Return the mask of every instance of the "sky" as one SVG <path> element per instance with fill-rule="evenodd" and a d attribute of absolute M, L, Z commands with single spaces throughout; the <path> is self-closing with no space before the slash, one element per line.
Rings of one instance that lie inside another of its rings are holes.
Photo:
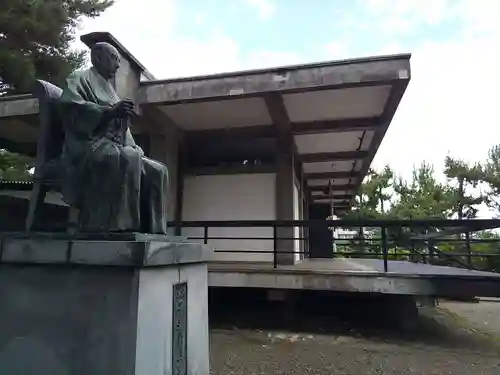
<path fill-rule="evenodd" d="M 424 161 L 433 163 L 438 173 L 442 171 L 444 158 L 449 155 L 473 162 L 484 159 L 490 147 L 500 142 L 499 98 L 500 72 L 498 63 L 500 43 L 500 1 L 489 0 L 158 0 L 116 0 L 115 4 L 98 18 L 83 21 L 78 34 L 99 31 L 110 31 L 147 69 L 160 79 L 351 58 L 398 53 L 411 53 L 412 79 L 372 166 L 379 168 L 388 164 L 405 177 L 409 177 L 414 166 Z"/>

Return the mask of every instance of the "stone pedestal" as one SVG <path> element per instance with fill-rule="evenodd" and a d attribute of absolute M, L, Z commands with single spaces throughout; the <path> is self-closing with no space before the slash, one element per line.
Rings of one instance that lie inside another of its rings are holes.
<path fill-rule="evenodd" d="M 209 362 L 207 261 L 211 255 L 211 250 L 200 244 L 188 242 L 180 238 L 140 235 L 69 237 L 45 234 L 26 237 L 19 235 L 4 235 L 0 240 L 0 374 L 22 375 L 166 375 L 209 375 Z"/>

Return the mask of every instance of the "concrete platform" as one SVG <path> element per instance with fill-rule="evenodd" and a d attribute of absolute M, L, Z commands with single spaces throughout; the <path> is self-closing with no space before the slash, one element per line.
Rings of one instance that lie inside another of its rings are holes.
<path fill-rule="evenodd" d="M 389 261 L 389 272 L 385 273 L 382 260 L 366 259 L 309 259 L 295 265 L 274 267 L 270 263 L 232 262 L 213 262 L 209 264 L 209 286 L 216 287 L 241 287 L 279 289 L 329 290 L 343 292 L 359 292 L 424 296 L 459 297 L 471 296 L 500 297 L 500 274 L 469 270 L 452 267 L 437 266 L 400 261 Z"/>

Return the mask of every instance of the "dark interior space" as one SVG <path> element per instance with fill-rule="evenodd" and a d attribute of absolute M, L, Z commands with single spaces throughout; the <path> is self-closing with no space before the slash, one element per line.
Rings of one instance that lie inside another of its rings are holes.
<path fill-rule="evenodd" d="M 415 298 L 407 295 L 393 295 L 369 293 L 343 293 L 324 291 L 301 290 L 287 291 L 286 299 L 269 301 L 267 289 L 239 288 L 209 288 L 209 321 L 212 329 L 250 330 L 282 332 L 339 335 L 366 337 L 382 341 L 396 339 L 415 341 L 433 345 L 460 345 L 459 337 L 429 316 L 430 306 L 419 308 Z"/>
<path fill-rule="evenodd" d="M 333 250 L 332 233 L 327 226 L 311 226 L 309 230 L 309 254 L 310 258 L 332 258 L 334 253 Z M 309 220 L 325 220 L 330 214 L 330 207 L 326 204 L 311 204 L 309 207 Z"/>
<path fill-rule="evenodd" d="M 279 291 L 285 297 L 281 300 L 270 300 L 268 296 L 269 290 L 262 288 L 220 288 L 210 287 L 209 292 L 209 316 L 212 327 L 234 327 L 248 329 L 292 330 L 318 332 L 337 332 L 351 329 L 353 325 L 366 332 L 375 331 L 382 328 L 399 328 L 400 324 L 399 320 L 409 314 L 397 314 L 409 303 L 414 305 L 414 300 L 409 296 L 403 296 L 369 293 L 346 293 L 326 291 L 302 290 Z"/>
<path fill-rule="evenodd" d="M 25 221 L 27 216 L 29 204 L 29 200 L 6 196 L 0 196 L 0 232 L 19 232 L 25 230 Z M 60 232 L 66 230 L 68 215 L 68 207 L 46 204 L 44 203 L 39 213 L 37 220 L 33 229 L 52 232 Z"/>
<path fill-rule="evenodd" d="M 253 165 L 258 166 L 273 165 L 275 160 L 276 150 L 275 138 L 243 138 L 201 139 L 193 138 L 187 140 L 187 168 L 196 168 L 241 165 Z"/>

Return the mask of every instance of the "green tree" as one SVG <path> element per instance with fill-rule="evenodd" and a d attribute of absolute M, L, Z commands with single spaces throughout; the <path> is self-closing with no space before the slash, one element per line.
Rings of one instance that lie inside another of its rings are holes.
<path fill-rule="evenodd" d="M 448 218 L 453 209 L 453 190 L 449 188 L 446 184 L 440 183 L 436 178 L 434 169 L 432 165 L 423 161 L 420 166 L 413 169 L 411 180 L 407 181 L 400 177 L 396 179 L 394 186 L 395 198 L 389 213 L 390 218 L 403 219 L 443 219 Z M 391 228 L 388 232 L 388 237 L 393 243 L 403 247 L 417 245 L 410 240 L 416 236 L 426 235 L 435 232 L 437 228 L 406 228 Z M 415 249 L 422 246 L 418 245 Z"/>
<path fill-rule="evenodd" d="M 352 212 L 348 214 L 346 218 L 350 219 L 359 218 L 371 218 L 371 219 L 384 217 L 391 203 L 393 186 L 395 174 L 393 170 L 389 166 L 385 166 L 380 172 L 370 169 L 357 194 Z"/>
<path fill-rule="evenodd" d="M 500 272 L 500 233 L 493 231 L 488 230 L 477 232 L 471 234 L 471 238 L 474 240 L 481 240 L 485 242 L 473 243 L 471 245 L 471 253 L 479 256 L 473 258 L 472 263 L 475 268 L 495 272 Z"/>
<path fill-rule="evenodd" d="M 500 194 L 500 146 L 491 150 L 486 165 L 477 164 L 470 165 L 461 160 L 449 157 L 445 161 L 445 174 L 447 178 L 445 184 L 437 180 L 433 166 L 423 162 L 418 168 L 414 168 L 410 181 L 398 176 L 388 166 L 381 171 L 370 171 L 359 191 L 353 212 L 348 215 L 347 219 L 448 219 L 458 214 L 465 218 L 476 218 L 478 206 L 484 202 L 488 202 L 500 212 L 500 200 L 496 200 Z M 470 259 L 474 268 L 489 270 L 500 270 L 500 258 L 493 256 L 500 253 L 500 234 L 494 231 L 473 232 L 469 235 L 473 242 L 467 247 L 464 235 L 450 234 L 437 238 L 434 242 L 427 243 L 424 238 L 440 228 L 390 228 L 387 232 L 389 243 L 389 259 L 410 260 L 420 261 L 425 257 L 434 264 L 457 266 L 456 257 L 447 257 L 445 253 L 458 253 L 465 254 L 459 258 L 463 266 L 469 263 L 468 255 L 469 248 L 472 255 L 481 255 Z M 342 250 L 360 252 L 361 257 L 371 256 L 369 254 L 381 251 L 380 241 L 381 233 L 378 228 L 364 228 L 353 238 L 345 242 Z M 485 194 L 472 191 L 485 181 L 490 187 L 490 192 Z M 487 240 L 478 244 L 477 240 Z M 433 249 L 432 253 L 429 249 L 430 244 Z"/>
<path fill-rule="evenodd" d="M 70 48 L 75 36 L 75 30 L 83 17 L 96 17 L 103 11 L 113 4 L 113 0 L 2 0 L 0 10 L 0 95 L 18 93 L 26 93 L 30 91 L 35 78 L 44 79 L 59 85 L 68 73 L 83 66 L 85 62 L 85 52 L 74 51 Z"/>
<path fill-rule="evenodd" d="M 31 175 L 29 171 L 32 166 L 32 159 L 26 156 L 12 153 L 5 150 L 0 150 L 0 180 L 19 181 L 24 181 L 31 180 Z"/>
<path fill-rule="evenodd" d="M 392 196 L 392 189 L 395 174 L 390 166 L 385 166 L 380 172 L 372 169 L 370 169 L 356 196 L 355 203 L 353 209 L 349 214 L 344 217 L 347 219 L 380 219 L 386 217 L 389 206 L 390 207 Z M 378 251 L 377 247 L 374 247 L 371 238 L 376 237 L 380 237 L 380 231 L 376 228 L 369 228 L 359 227 L 357 236 L 349 241 L 349 245 L 345 250 L 363 253 Z"/>
<path fill-rule="evenodd" d="M 500 145 L 496 145 L 489 150 L 487 159 L 483 166 L 483 182 L 486 183 L 489 188 L 489 191 L 487 195 L 487 203 L 488 207 L 495 211 L 497 215 L 500 213 Z"/>
<path fill-rule="evenodd" d="M 477 188 L 480 183 L 485 180 L 485 175 L 483 167 L 478 163 L 471 166 L 462 160 L 452 158 L 447 156 L 445 160 L 445 168 L 444 173 L 448 180 L 449 186 L 454 196 L 453 200 L 454 206 L 453 210 L 457 215 L 459 219 L 465 218 L 470 219 L 476 217 L 478 212 L 478 206 L 487 202 L 487 196 L 481 192 L 477 194 L 470 193 L 471 188 Z"/>
<path fill-rule="evenodd" d="M 454 204 L 453 205 L 454 191 L 450 187 L 437 181 L 435 174 L 434 167 L 426 162 L 422 162 L 419 168 L 414 168 L 411 181 L 408 182 L 399 177 L 394 185 L 394 190 L 399 199 L 391 206 L 390 216 L 401 219 L 435 219 L 448 218 L 453 210 Z"/>

